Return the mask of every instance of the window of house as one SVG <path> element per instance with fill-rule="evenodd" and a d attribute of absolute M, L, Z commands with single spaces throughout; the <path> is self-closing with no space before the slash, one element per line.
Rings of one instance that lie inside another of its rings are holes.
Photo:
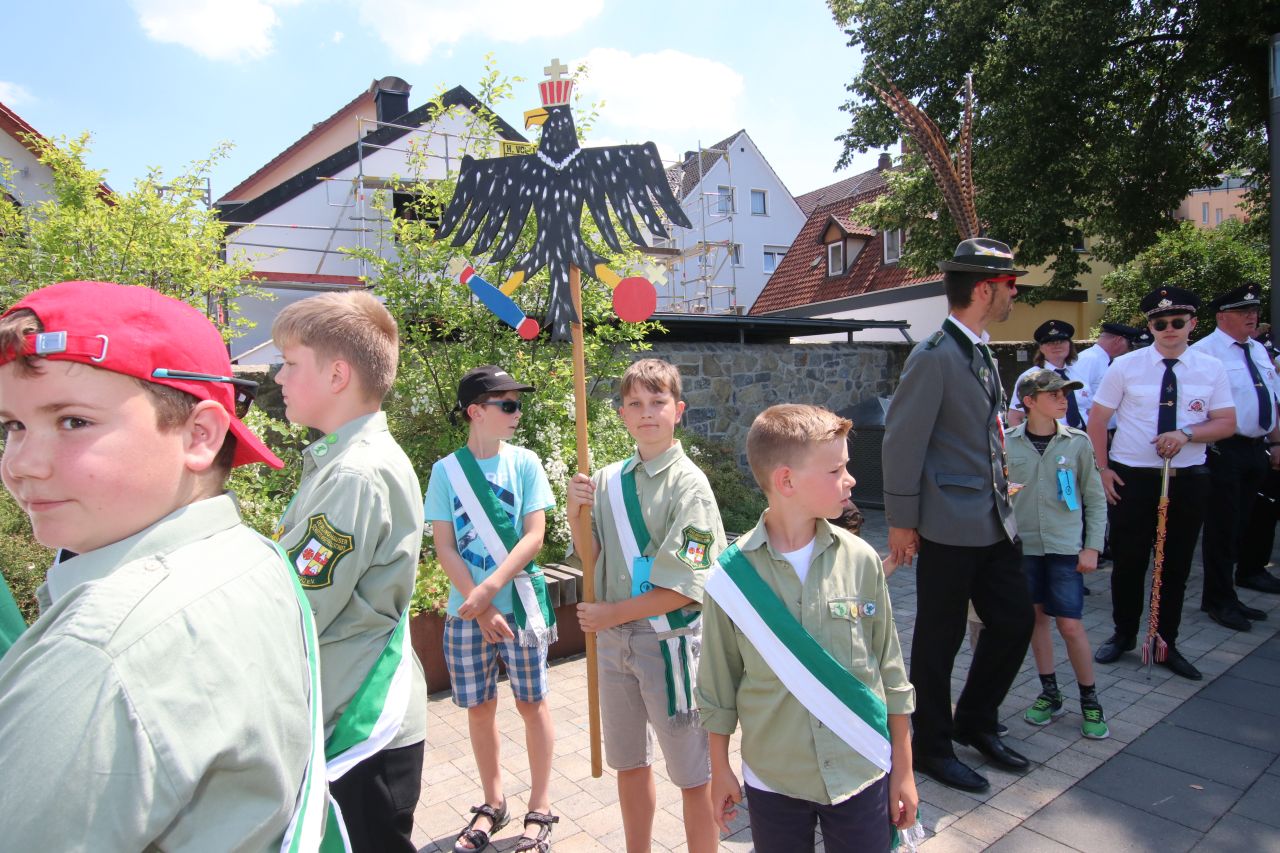
<path fill-rule="evenodd" d="M 732 244 L 730 253 L 733 266 L 738 267 L 743 266 L 742 259 L 742 244 L 738 243 Z"/>
<path fill-rule="evenodd" d="M 839 241 L 828 244 L 827 248 L 828 276 L 834 276 L 844 273 L 844 245 L 842 241 Z"/>
<path fill-rule="evenodd" d="M 1203 202 L 1202 204 L 1201 219 L 1203 224 L 1208 224 L 1209 220 L 1209 202 Z"/>
<path fill-rule="evenodd" d="M 734 200 L 734 191 L 733 187 L 727 186 L 717 186 L 716 208 L 716 212 L 720 214 L 728 214 L 733 213 L 735 209 Z"/>
<path fill-rule="evenodd" d="M 418 194 L 409 192 L 394 192 L 392 196 L 392 214 L 394 218 L 407 221 L 422 221 L 431 225 L 439 225 L 442 210 L 440 204 L 429 199 L 424 202 Z"/>
<path fill-rule="evenodd" d="M 884 231 L 884 261 L 886 264 L 891 263 L 896 263 L 900 258 L 901 254 L 902 232 L 900 229 Z"/>
<path fill-rule="evenodd" d="M 770 274 L 777 269 L 786 253 L 786 249 L 778 247 L 771 247 L 765 246 L 763 254 L 763 270 L 766 274 Z"/>
<path fill-rule="evenodd" d="M 1086 252 L 1086 247 L 1083 232 L 1079 229 L 1073 229 L 1073 235 L 1074 239 L 1072 248 L 1076 252 Z"/>
<path fill-rule="evenodd" d="M 763 216 L 768 214 L 767 203 L 767 193 L 765 190 L 751 189 L 751 214 L 756 215 Z"/>
<path fill-rule="evenodd" d="M 1215 208 L 1215 225 L 1220 225 L 1222 221 L 1223 217 L 1223 212 L 1221 208 Z"/>

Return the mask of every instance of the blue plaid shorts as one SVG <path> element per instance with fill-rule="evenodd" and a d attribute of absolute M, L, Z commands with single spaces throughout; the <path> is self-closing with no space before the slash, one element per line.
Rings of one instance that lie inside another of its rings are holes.
<path fill-rule="evenodd" d="M 444 629 L 444 654 L 451 681 L 453 703 L 464 708 L 475 707 L 497 698 L 498 658 L 503 660 L 516 700 L 533 703 L 543 700 L 548 694 L 548 678 L 546 654 L 534 646 L 521 646 L 514 637 L 497 644 L 486 643 L 477 621 L 448 616 Z M 507 614 L 505 618 L 514 635 L 517 631 L 513 615 Z"/>

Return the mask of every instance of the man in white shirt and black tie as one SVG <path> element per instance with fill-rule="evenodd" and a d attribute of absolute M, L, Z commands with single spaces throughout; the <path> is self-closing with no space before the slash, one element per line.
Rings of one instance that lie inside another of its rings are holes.
<path fill-rule="evenodd" d="M 1244 529 L 1269 466 L 1280 467 L 1280 418 L 1275 401 L 1280 398 L 1280 381 L 1263 345 L 1252 339 L 1257 330 L 1261 303 L 1261 288 L 1252 282 L 1222 294 L 1209 303 L 1217 322 L 1217 328 L 1191 348 L 1214 356 L 1225 366 L 1235 411 L 1235 434 L 1217 441 L 1208 454 L 1211 487 L 1209 508 L 1205 518 L 1203 542 L 1204 582 L 1202 608 L 1215 622 L 1237 631 L 1251 630 L 1250 620 L 1265 619 L 1265 611 L 1244 606 L 1238 597 L 1232 575 L 1238 573 Z"/>
<path fill-rule="evenodd" d="M 1202 675 L 1176 648 L 1187 576 L 1209 497 L 1209 471 L 1205 461 L 1207 444 L 1234 434 L 1235 414 L 1225 369 L 1217 359 L 1187 347 L 1200 299 L 1193 293 L 1170 285 L 1151 292 L 1139 303 L 1155 340 L 1153 346 L 1115 358 L 1096 392 L 1088 428 L 1110 507 L 1114 635 L 1099 647 L 1094 660 L 1110 664 L 1136 645 L 1144 606 L 1145 576 L 1155 540 L 1164 459 L 1171 460 L 1169 504 L 1158 631 L 1169 647 L 1166 659 L 1158 662 L 1182 677 L 1198 681 Z M 1107 423 L 1114 412 L 1118 426 L 1108 454 Z"/>

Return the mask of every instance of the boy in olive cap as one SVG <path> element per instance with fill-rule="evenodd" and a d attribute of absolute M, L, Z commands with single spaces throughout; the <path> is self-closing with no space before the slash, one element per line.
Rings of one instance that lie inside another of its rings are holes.
<path fill-rule="evenodd" d="M 1065 712 L 1064 697 L 1056 681 L 1049 619 L 1055 619 L 1079 685 L 1085 738 L 1100 739 L 1109 735 L 1097 694 L 1090 647 L 1083 623 L 1084 574 L 1096 570 L 1106 524 L 1106 499 L 1088 435 L 1059 421 L 1068 410 L 1069 394 L 1081 384 L 1064 378 L 1052 370 L 1039 370 L 1022 379 L 1015 390 L 1028 417 L 1024 423 L 1010 430 L 1006 437 L 1011 482 L 1022 485 L 1012 502 L 1023 547 L 1023 566 L 1037 616 L 1031 643 L 1043 691 L 1023 716 L 1028 723 L 1042 727 Z"/>
<path fill-rule="evenodd" d="M 95 282 L 63 282 L 31 293 L 0 317 L 0 418 L 6 438 L 0 473 L 41 543 L 59 551 L 39 594 L 41 615 L 0 660 L 0 764 L 13 783 L 0 786 L 0 836 L 11 850 L 217 850 L 314 849 L 319 842 L 325 797 L 314 625 L 295 578 L 272 543 L 243 525 L 234 498 L 222 490 L 231 466 L 261 462 L 277 468 L 282 464 L 240 420 L 237 404 L 253 383 L 233 378 L 222 336 L 197 309 L 146 288 Z"/>

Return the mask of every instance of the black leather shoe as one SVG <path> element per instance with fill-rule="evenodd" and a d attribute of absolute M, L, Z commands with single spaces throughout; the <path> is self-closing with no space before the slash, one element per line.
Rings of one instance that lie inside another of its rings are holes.
<path fill-rule="evenodd" d="M 1239 587 L 1274 594 L 1280 594 L 1280 580 L 1273 576 L 1265 570 L 1243 577 L 1237 578 L 1235 586 Z"/>
<path fill-rule="evenodd" d="M 1115 662 L 1123 653 L 1134 649 L 1136 644 L 1135 638 L 1118 632 L 1113 635 L 1100 646 L 1094 656 L 1095 662 L 1107 664 Z"/>
<path fill-rule="evenodd" d="M 1267 619 L 1267 615 L 1265 611 L 1245 605 L 1242 603 L 1237 602 L 1236 609 L 1249 620 L 1258 621 L 1262 621 Z"/>
<path fill-rule="evenodd" d="M 1000 737 L 994 734 L 980 733 L 957 733 L 952 736 L 956 742 L 975 748 L 991 761 L 1005 768 L 1015 770 L 1026 770 L 1031 763 L 1026 758 L 1007 746 Z"/>
<path fill-rule="evenodd" d="M 1207 612 L 1210 618 L 1217 623 L 1234 631 L 1249 631 L 1253 627 L 1244 614 L 1231 605 L 1219 607 L 1210 608 Z"/>
<path fill-rule="evenodd" d="M 989 781 L 955 757 L 933 758 L 916 756 L 914 760 L 914 769 L 945 786 L 969 792 L 983 792 L 989 788 Z"/>
<path fill-rule="evenodd" d="M 1195 681 L 1201 680 L 1203 676 L 1175 647 L 1169 646 L 1166 660 L 1157 662 L 1180 676 Z"/>

